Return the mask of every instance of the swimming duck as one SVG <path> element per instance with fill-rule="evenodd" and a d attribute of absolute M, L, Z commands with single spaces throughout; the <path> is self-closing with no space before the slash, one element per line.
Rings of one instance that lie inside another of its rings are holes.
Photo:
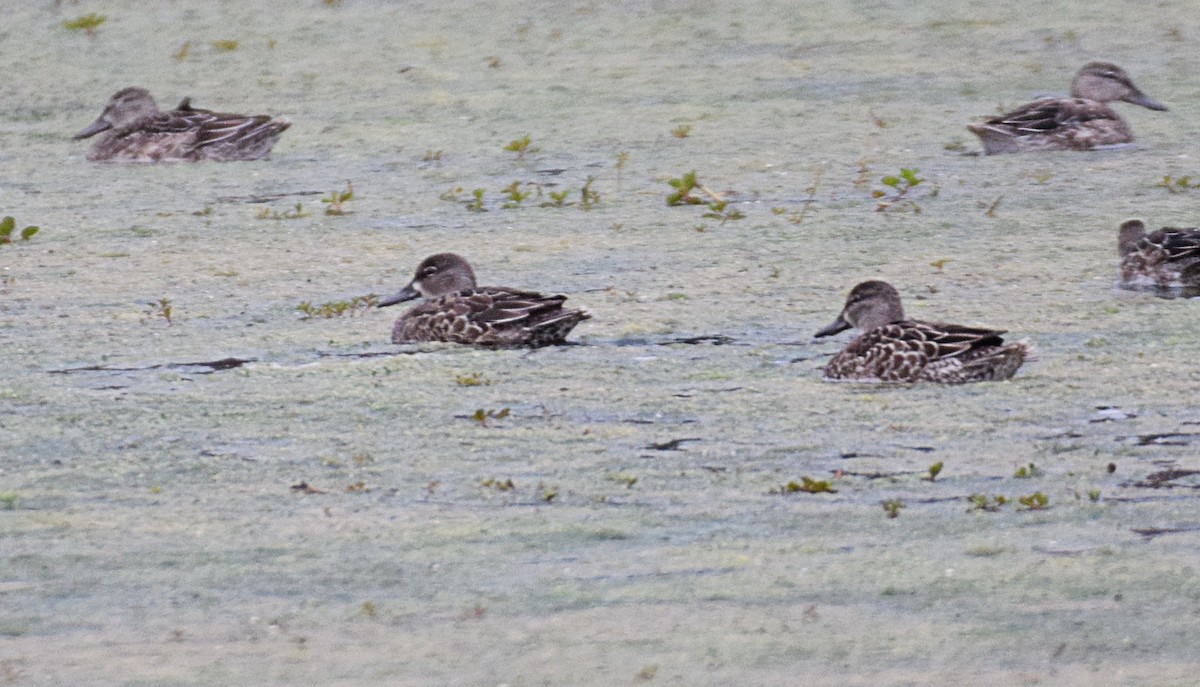
<path fill-rule="evenodd" d="M 901 382 L 927 381 L 948 384 L 1009 379 L 1023 363 L 1032 359 L 1032 345 L 1026 340 L 1005 344 L 1000 331 L 906 319 L 898 291 L 886 282 L 871 279 L 853 287 L 842 311 L 834 322 L 816 333 L 816 337 L 828 336 L 853 327 L 863 332 L 830 360 L 823 371 L 826 380 Z"/>
<path fill-rule="evenodd" d="M 428 257 L 419 265 L 412 281 L 399 292 L 378 302 L 378 308 L 421 297 L 427 299 L 396 320 L 392 334 L 393 343 L 444 341 L 498 348 L 539 347 L 563 343 L 568 333 L 580 322 L 592 316 L 583 309 L 564 310 L 565 295 L 542 295 L 536 292 L 502 287 L 477 287 L 473 270 L 465 259 L 453 253 L 440 253 Z"/>
<path fill-rule="evenodd" d="M 77 140 L 100 134 L 88 156 L 93 161 L 147 162 L 166 161 L 194 161 L 204 159 L 220 161 L 261 159 L 267 156 L 281 133 L 290 126 L 290 122 L 265 115 L 250 116 L 217 112 L 191 107 L 190 98 L 185 98 L 175 110 L 161 112 L 150 93 L 144 88 L 130 87 L 119 91 L 111 97 L 103 112 L 96 120 L 73 137 Z"/>
<path fill-rule="evenodd" d="M 1006 114 L 967 128 L 981 138 L 986 154 L 1009 153 L 1040 150 L 1089 150 L 1100 147 L 1131 143 L 1134 139 L 1131 128 L 1125 120 L 1107 105 L 1114 101 L 1123 101 L 1159 111 L 1167 110 L 1166 106 L 1148 97 L 1137 88 L 1123 69 L 1109 62 L 1090 62 L 1082 67 L 1074 77 L 1068 98 L 1045 97 L 1023 105 Z"/>
<path fill-rule="evenodd" d="M 1135 219 L 1123 222 L 1119 229 L 1118 249 L 1121 260 L 1120 275 L 1122 286 L 1127 288 L 1156 290 L 1162 292 L 1179 292 L 1178 295 L 1200 295 L 1200 229 L 1167 227 L 1148 233 L 1143 222 Z"/>

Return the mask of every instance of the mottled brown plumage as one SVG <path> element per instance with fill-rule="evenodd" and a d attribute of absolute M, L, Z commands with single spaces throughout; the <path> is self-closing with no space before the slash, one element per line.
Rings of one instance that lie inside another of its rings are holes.
<path fill-rule="evenodd" d="M 73 137 L 79 140 L 100 134 L 88 156 L 88 160 L 103 161 L 138 162 L 214 160 L 221 161 L 262 159 L 267 156 L 281 133 L 291 125 L 288 121 L 264 115 L 251 116 L 216 112 L 192 107 L 186 97 L 174 111 L 161 111 L 148 91 L 141 88 L 131 87 L 120 90 L 111 97 L 100 117 Z"/>
<path fill-rule="evenodd" d="M 1129 220 L 1122 224 L 1119 231 L 1118 250 L 1121 259 L 1120 270 L 1121 285 L 1126 288 L 1152 290 L 1162 295 L 1194 297 L 1200 294 L 1200 229 L 1167 227 L 1147 233 L 1144 223 L 1139 220 Z"/>
<path fill-rule="evenodd" d="M 456 254 L 444 253 L 431 256 L 422 262 L 410 284 L 396 294 L 379 302 L 379 308 L 420 297 L 427 299 L 399 318 L 393 327 L 392 341 L 396 343 L 443 341 L 499 348 L 539 347 L 563 343 L 569 332 L 581 321 L 590 318 L 590 314 L 581 309 L 567 310 L 562 307 L 567 297 L 504 287 L 476 287 L 474 272 L 466 260 Z"/>
<path fill-rule="evenodd" d="M 922 381 L 950 384 L 1008 379 L 1013 376 L 1022 363 L 1032 358 L 1032 346 L 1026 340 L 1005 344 L 1002 337 L 1003 331 L 910 320 L 905 317 L 898 292 L 886 282 L 872 280 L 860 283 L 851 291 L 842 312 L 834 322 L 817 333 L 817 337 L 828 336 L 853 327 L 864 331 L 828 362 L 823 373 L 827 380 L 894 382 L 908 383 Z"/>
<path fill-rule="evenodd" d="M 1120 67 L 1106 62 L 1092 62 L 1083 66 L 1074 78 L 1069 98 L 1042 98 L 978 125 L 969 125 L 968 129 L 981 138 L 986 154 L 1008 153 L 1041 150 L 1089 150 L 1099 147 L 1131 143 L 1134 139 L 1131 128 L 1125 120 L 1108 106 L 1109 102 L 1124 101 L 1154 110 L 1167 110 L 1165 106 L 1142 93 Z"/>

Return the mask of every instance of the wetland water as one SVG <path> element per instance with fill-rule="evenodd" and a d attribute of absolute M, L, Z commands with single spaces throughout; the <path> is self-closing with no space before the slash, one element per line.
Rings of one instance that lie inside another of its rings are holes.
<path fill-rule="evenodd" d="M 1198 17 L 1191 2 L 1163 2 L 1129 17 L 1121 3 L 1067 3 L 1040 17 L 1016 2 L 846 3 L 298 3 L 261 10 L 249 3 L 183 1 L 155 6 L 116 2 L 24 3 L 6 9 L 0 46 L 8 71 L 0 107 L 0 213 L 43 228 L 32 241 L 0 250 L 0 682 L 17 685 L 454 684 L 924 685 L 929 684 L 1188 685 L 1200 666 L 1197 481 L 1197 304 L 1115 290 L 1117 225 L 1138 216 L 1151 226 L 1196 224 L 1195 194 L 1156 187 L 1164 176 L 1196 178 Z M 813 342 L 854 283 L 870 277 L 893 282 L 913 317 L 1003 328 L 1038 345 L 1039 358 L 1010 382 L 962 387 L 879 388 L 821 383 L 820 368 L 850 335 Z M 573 333 L 578 345 L 531 352 L 388 344 L 395 308 L 305 321 L 295 308 L 397 290 L 424 256 L 441 250 L 466 254 L 481 281 L 562 292 L 595 315 Z M 268 162 L 126 166 L 87 163 L 87 143 L 70 140 L 120 87 L 143 85 L 166 107 L 189 95 L 197 107 L 285 116 L 293 122 Z M 1067 84 L 1088 59 L 1114 60 L 1169 113 L 1119 105 L 1141 147 L 1113 153 L 976 157 L 964 124 Z M 691 170 L 744 218 L 704 218 L 705 206 L 666 208 L 667 181 Z M 919 168 L 913 208 L 876 213 L 880 177 Z M 544 195 L 505 210 L 502 190 L 514 182 L 539 184 Z M 108 16 L 93 38 L 65 30 L 60 22 L 94 11 Z M 325 216 L 320 200 L 353 182 L 347 216 Z M 777 493 L 801 477 L 830 481 L 836 493 Z M 994 512 L 971 508 L 972 493 L 1013 499 Z M 578 192 L 591 176 L 600 203 L 582 211 Z M 503 146 L 528 134 L 535 149 L 521 158 Z M 1049 507 L 1024 511 L 1015 499 L 1041 492 Z M 483 213 L 466 208 L 474 188 L 485 188 Z M 575 206 L 540 206 L 565 189 Z M 233 358 L 244 365 L 186 365 Z M 893 520 L 880 505 L 903 503 Z"/>

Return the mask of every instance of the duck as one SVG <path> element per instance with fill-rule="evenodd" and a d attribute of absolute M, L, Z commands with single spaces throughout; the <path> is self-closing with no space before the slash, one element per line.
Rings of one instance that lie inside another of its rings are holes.
<path fill-rule="evenodd" d="M 870 280 L 857 284 L 848 296 L 843 309 L 834 322 L 817 332 L 816 337 L 826 337 L 854 327 L 863 332 L 831 359 L 824 368 L 824 379 L 831 381 L 885 382 L 904 383 L 929 382 L 948 384 L 1005 380 L 1011 378 L 1025 361 L 1033 359 L 1033 346 L 1027 339 L 1007 344 L 1002 337 L 1004 331 L 907 319 L 903 308 L 899 292 L 886 281 Z"/>
<path fill-rule="evenodd" d="M 290 122 L 265 115 L 252 116 L 219 112 L 193 107 L 190 98 L 186 98 L 172 111 L 162 111 L 148 90 L 138 87 L 127 87 L 112 95 L 100 116 L 73 137 L 76 141 L 99 135 L 88 155 L 88 159 L 94 161 L 139 162 L 213 160 L 217 161 L 254 160 L 266 158 L 282 133 L 291 126 Z"/>
<path fill-rule="evenodd" d="M 1118 239 L 1118 251 L 1120 258 L 1120 283 L 1122 287 L 1132 289 L 1154 290 L 1166 295 L 1180 295 L 1191 296 L 1200 295 L 1200 229 L 1166 227 L 1147 233 L 1144 222 L 1138 219 L 1131 219 L 1120 224 Z"/>
<path fill-rule="evenodd" d="M 421 261 L 411 282 L 394 295 L 378 300 L 377 307 L 384 307 L 419 298 L 425 299 L 395 321 L 391 339 L 393 343 L 432 342 L 450 342 L 494 348 L 537 348 L 564 343 L 567 336 L 576 325 L 592 316 L 585 309 L 564 309 L 565 295 L 543 295 L 533 291 L 504 287 L 478 287 L 472 267 L 466 259 L 454 253 L 437 253 Z"/>
<path fill-rule="evenodd" d="M 1131 126 L 1109 106 L 1110 101 L 1123 101 L 1157 111 L 1167 111 L 1166 106 L 1144 94 L 1121 67 L 1109 62 L 1095 61 L 1086 64 L 1077 72 L 1072 82 L 1069 97 L 1045 97 L 1023 105 L 1005 114 L 967 127 L 982 140 L 985 155 L 1033 151 L 1086 150 L 1128 144 L 1134 141 Z"/>

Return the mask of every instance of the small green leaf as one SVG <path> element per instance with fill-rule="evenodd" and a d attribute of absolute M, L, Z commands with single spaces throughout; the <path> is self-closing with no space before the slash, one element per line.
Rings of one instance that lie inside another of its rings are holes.
<path fill-rule="evenodd" d="M 40 228 L 36 226 L 27 226 L 22 230 L 21 235 L 21 240 L 29 240 L 33 236 L 37 234 Z"/>
<path fill-rule="evenodd" d="M 0 222 L 0 236 L 10 236 L 15 227 L 15 219 L 11 216 L 6 216 Z"/>
<path fill-rule="evenodd" d="M 881 182 L 885 185 L 893 187 L 897 187 L 900 182 L 900 178 L 896 176 L 890 175 L 882 178 Z"/>

